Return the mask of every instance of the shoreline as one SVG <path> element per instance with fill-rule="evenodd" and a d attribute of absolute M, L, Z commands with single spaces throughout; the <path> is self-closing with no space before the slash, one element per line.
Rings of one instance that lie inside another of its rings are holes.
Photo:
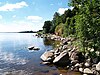
<path fill-rule="evenodd" d="M 69 70 L 79 72 L 85 75 L 100 75 L 100 61 L 99 56 L 100 52 L 98 51 L 95 52 L 98 54 L 98 57 L 92 58 L 88 56 L 90 54 L 86 53 L 85 54 L 80 51 L 79 49 L 80 48 L 76 46 L 75 47 L 74 42 L 78 39 L 70 37 L 64 38 L 62 38 L 62 37 L 50 34 L 45 34 L 47 35 L 43 34 L 45 35 L 36 35 L 39 37 L 44 38 L 48 38 L 52 40 L 57 40 L 61 41 L 60 45 L 59 45 L 55 48 L 53 50 L 47 51 L 42 54 L 40 58 L 42 59 L 44 65 L 45 64 L 55 64 L 55 65 L 63 67 L 63 66 L 67 68 Z M 88 50 L 92 53 L 96 51 L 93 51 L 93 49 Z"/>

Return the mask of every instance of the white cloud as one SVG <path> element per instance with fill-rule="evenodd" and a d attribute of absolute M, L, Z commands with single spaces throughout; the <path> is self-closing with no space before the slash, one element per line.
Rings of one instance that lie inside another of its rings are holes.
<path fill-rule="evenodd" d="M 0 17 L 1 20 L 3 18 L 1 14 Z"/>
<path fill-rule="evenodd" d="M 37 22 L 33 22 L 35 23 L 25 20 L 27 21 L 22 20 L 24 21 L 21 20 L 19 21 L 14 21 L 10 23 L 4 23 L 6 24 L 0 23 L 0 32 L 13 32 L 26 31 L 31 31 L 29 30 L 37 31 L 42 29 L 44 21 L 43 23 L 43 21 Z"/>
<path fill-rule="evenodd" d="M 25 6 L 29 6 L 25 3 L 27 2 L 22 1 L 22 2 L 14 4 L 10 4 L 8 3 L 0 7 L 0 11 L 13 11 L 15 9 L 23 8 Z"/>
<path fill-rule="evenodd" d="M 28 15 L 27 20 L 31 20 L 33 22 L 39 22 L 43 20 L 43 18 L 39 16 L 29 16 Z"/>
<path fill-rule="evenodd" d="M 64 14 L 65 10 L 68 10 L 68 8 L 59 8 L 57 12 L 61 14 Z"/>
<path fill-rule="evenodd" d="M 71 11 L 74 7 L 70 7 Z"/>
<path fill-rule="evenodd" d="M 71 10 L 75 7 L 71 7 L 67 8 L 59 8 L 57 12 L 61 14 L 64 14 L 65 11 L 69 9 L 71 9 Z"/>

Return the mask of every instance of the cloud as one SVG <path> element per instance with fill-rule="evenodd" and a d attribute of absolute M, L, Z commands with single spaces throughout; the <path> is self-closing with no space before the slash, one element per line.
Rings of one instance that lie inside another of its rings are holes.
<path fill-rule="evenodd" d="M 0 17 L 1 20 L 3 18 L 1 14 Z"/>
<path fill-rule="evenodd" d="M 61 14 L 64 14 L 65 11 L 69 9 L 71 9 L 71 10 L 75 7 L 71 7 L 67 8 L 59 8 L 57 12 Z"/>
<path fill-rule="evenodd" d="M 15 4 L 8 4 L 8 3 L 0 7 L 0 11 L 13 11 L 15 9 L 19 9 L 29 5 L 25 4 L 27 3 L 23 1 Z"/>
<path fill-rule="evenodd" d="M 19 57 L 19 56 L 9 52 L 10 53 L 6 52 L 3 52 L 1 49 L 0 52 L 1 53 L 0 56 L 0 61 L 3 60 L 5 64 L 6 62 L 7 64 L 10 63 L 23 65 L 27 63 L 29 61 L 24 58 Z M 2 64 L 1 62 L 0 64 Z"/>
<path fill-rule="evenodd" d="M 74 7 L 70 7 L 71 11 Z"/>
<path fill-rule="evenodd" d="M 43 18 L 39 16 L 29 16 L 28 15 L 27 20 L 31 20 L 33 22 L 39 22 L 43 20 Z"/>
<path fill-rule="evenodd" d="M 59 8 L 57 12 L 61 14 L 64 14 L 65 10 L 68 10 L 68 8 Z"/>
<path fill-rule="evenodd" d="M 14 21 L 10 22 L 12 23 L 0 23 L 0 32 L 13 32 L 26 31 L 31 31 L 29 30 L 37 31 L 42 29 L 44 22 L 45 21 L 35 22 L 34 22 L 26 20 L 16 20 Z"/>

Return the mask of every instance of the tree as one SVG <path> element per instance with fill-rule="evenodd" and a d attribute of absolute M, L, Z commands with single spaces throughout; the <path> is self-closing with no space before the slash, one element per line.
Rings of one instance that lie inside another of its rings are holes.
<path fill-rule="evenodd" d="M 62 21 L 62 23 L 65 23 L 66 22 L 66 18 L 69 17 L 71 18 L 72 17 L 72 13 L 70 9 L 69 9 L 65 11 L 64 14 L 61 15 Z"/>
<path fill-rule="evenodd" d="M 55 32 L 55 30 L 56 26 L 60 24 L 61 23 L 62 23 L 61 17 L 59 13 L 57 12 L 56 11 L 53 17 L 52 24 L 53 24 L 50 31 L 53 33 Z"/>
<path fill-rule="evenodd" d="M 44 24 L 43 29 L 45 34 L 46 33 L 50 33 L 51 25 L 52 27 L 52 22 L 50 21 L 45 21 Z"/>
<path fill-rule="evenodd" d="M 72 5 L 77 7 L 79 9 L 77 15 L 75 16 L 76 24 L 75 22 L 76 26 L 76 30 L 77 36 L 80 40 L 81 41 L 81 45 L 84 51 L 85 51 L 89 48 L 95 49 L 93 50 L 95 51 L 100 49 L 100 15 L 99 17 L 100 11 L 100 7 L 99 9 L 100 5 L 100 0 L 72 0 Z"/>

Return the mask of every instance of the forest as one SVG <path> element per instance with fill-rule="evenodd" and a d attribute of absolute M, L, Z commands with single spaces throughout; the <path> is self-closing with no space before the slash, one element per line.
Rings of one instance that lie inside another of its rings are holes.
<path fill-rule="evenodd" d="M 69 37 L 74 37 L 78 39 L 77 44 L 78 42 L 78 47 L 79 45 L 81 49 L 79 49 L 85 52 L 89 49 L 93 49 L 95 51 L 100 51 L 100 0 L 71 0 L 71 3 L 70 1 L 69 6 L 75 7 L 71 10 L 72 9 L 69 9 L 64 12 L 65 13 L 61 15 L 57 12 L 54 13 L 53 18 L 50 22 L 50 20 L 44 22 L 43 31 L 43 33 L 48 33 L 55 34 L 59 36 L 66 37 L 71 36 Z M 91 56 L 93 56 L 96 54 L 91 54 Z"/>

